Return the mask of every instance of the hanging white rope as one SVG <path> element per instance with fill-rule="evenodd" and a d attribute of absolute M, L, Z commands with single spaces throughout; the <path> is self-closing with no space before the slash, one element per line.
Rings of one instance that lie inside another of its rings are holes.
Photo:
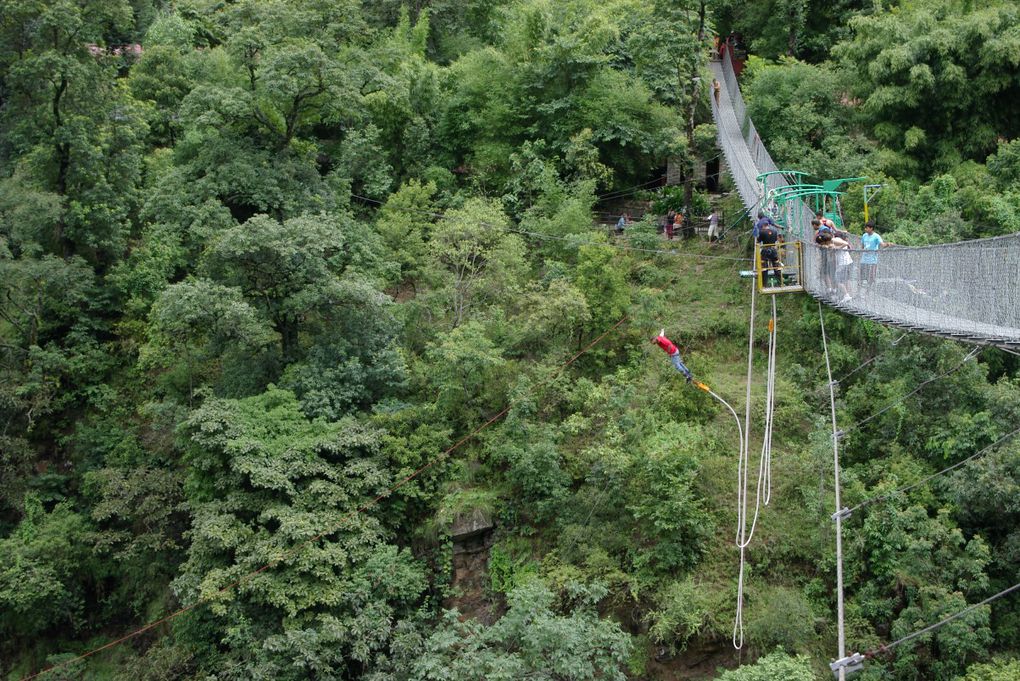
<path fill-rule="evenodd" d="M 746 565 L 746 551 L 752 541 L 762 507 L 769 504 L 771 497 L 771 464 L 777 341 L 777 317 L 775 297 L 772 298 L 772 315 L 769 326 L 768 364 L 766 386 L 766 408 L 764 433 L 757 478 L 754 513 L 749 529 L 747 525 L 750 431 L 751 385 L 753 373 L 754 314 L 756 307 L 756 288 L 752 287 L 751 317 L 749 327 L 748 363 L 745 405 L 745 422 L 741 434 L 741 443 L 738 461 L 738 522 L 736 544 L 740 554 L 739 561 L 737 602 L 733 636 L 733 646 L 739 650 L 743 644 L 743 596 Z"/>
<path fill-rule="evenodd" d="M 762 455 L 764 476 L 763 488 L 765 489 L 763 503 L 766 507 L 770 503 L 772 491 L 772 436 L 774 420 L 775 390 L 776 362 L 778 323 L 776 307 L 776 299 L 773 294 L 771 303 L 772 315 L 769 326 L 770 330 L 766 396 L 765 429 L 763 439 Z"/>
<path fill-rule="evenodd" d="M 743 623 L 743 598 L 746 561 L 746 549 L 749 541 L 747 537 L 747 505 L 749 468 L 750 464 L 748 457 L 750 429 L 751 390 L 753 371 L 754 337 L 757 287 L 752 285 L 749 324 L 744 423 L 738 455 L 737 533 L 735 540 L 739 553 L 739 562 L 736 611 L 732 640 L 734 647 L 738 650 L 742 648 L 744 636 Z"/>
<path fill-rule="evenodd" d="M 771 478 L 772 431 L 773 423 L 776 361 L 777 322 L 775 297 L 772 296 L 772 317 L 769 324 L 769 336 L 768 361 L 766 385 L 766 397 L 764 431 L 757 478 L 755 509 L 747 534 L 742 543 L 738 543 L 738 548 L 746 548 L 752 541 L 760 515 L 761 507 L 769 505 L 771 498 Z M 749 473 L 749 433 L 745 430 L 744 488 L 743 493 L 745 500 L 747 496 L 746 484 Z"/>

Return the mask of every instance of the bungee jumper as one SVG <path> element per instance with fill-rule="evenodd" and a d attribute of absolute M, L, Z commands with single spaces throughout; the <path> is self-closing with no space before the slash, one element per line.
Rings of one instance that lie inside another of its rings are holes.
<path fill-rule="evenodd" d="M 662 329 L 659 335 L 651 340 L 666 352 L 675 368 L 685 376 L 687 383 L 691 383 L 693 379 L 693 374 L 682 361 L 678 347 L 664 335 L 666 330 Z"/>

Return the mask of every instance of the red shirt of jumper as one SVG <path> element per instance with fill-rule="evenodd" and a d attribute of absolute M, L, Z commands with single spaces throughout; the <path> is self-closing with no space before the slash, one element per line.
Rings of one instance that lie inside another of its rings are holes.
<path fill-rule="evenodd" d="M 670 356 L 678 352 L 677 346 L 671 342 L 668 338 L 663 335 L 659 335 L 653 340 Z"/>

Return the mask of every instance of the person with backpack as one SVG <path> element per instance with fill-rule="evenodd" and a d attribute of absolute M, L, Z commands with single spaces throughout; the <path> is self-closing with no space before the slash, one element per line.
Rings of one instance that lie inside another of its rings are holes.
<path fill-rule="evenodd" d="M 777 226 L 772 217 L 761 212 L 758 212 L 757 219 L 754 224 L 752 232 L 752 237 L 756 240 L 758 239 L 759 233 L 762 227 L 766 225 Z"/>
<path fill-rule="evenodd" d="M 664 335 L 666 330 L 662 329 L 659 335 L 652 339 L 652 342 L 656 344 L 666 352 L 676 370 L 684 375 L 687 383 L 691 383 L 693 379 L 693 374 L 682 361 L 678 347 Z"/>
<path fill-rule="evenodd" d="M 766 286 L 779 286 L 782 282 L 777 243 L 780 237 L 778 229 L 772 224 L 766 223 L 759 229 L 757 240 L 760 246 L 760 257 Z"/>

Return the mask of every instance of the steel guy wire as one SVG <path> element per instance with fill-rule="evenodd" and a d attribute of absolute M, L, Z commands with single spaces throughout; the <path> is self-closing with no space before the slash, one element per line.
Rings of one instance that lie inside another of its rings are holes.
<path fill-rule="evenodd" d="M 962 610 L 942 620 L 894 641 L 863 653 L 864 657 L 871 658 L 895 647 L 935 630 L 959 618 L 977 608 L 990 603 L 1020 589 L 1020 582 Z"/>
<path fill-rule="evenodd" d="M 848 515 L 867 506 L 884 501 L 897 495 L 920 486 L 935 478 L 950 472 L 967 464 L 979 458 L 992 450 L 1005 441 L 1020 433 L 1020 426 L 972 455 L 956 463 L 913 483 L 899 487 L 889 492 L 867 499 L 848 509 L 844 513 Z"/>
<path fill-rule="evenodd" d="M 982 347 L 975 347 L 966 355 L 964 359 L 952 368 L 921 383 L 913 390 L 890 403 L 883 408 L 845 428 L 839 432 L 844 435 L 851 430 L 857 429 L 893 408 L 918 392 L 929 384 L 935 381 L 946 377 L 960 369 L 966 362 L 972 359 L 981 351 Z"/>

